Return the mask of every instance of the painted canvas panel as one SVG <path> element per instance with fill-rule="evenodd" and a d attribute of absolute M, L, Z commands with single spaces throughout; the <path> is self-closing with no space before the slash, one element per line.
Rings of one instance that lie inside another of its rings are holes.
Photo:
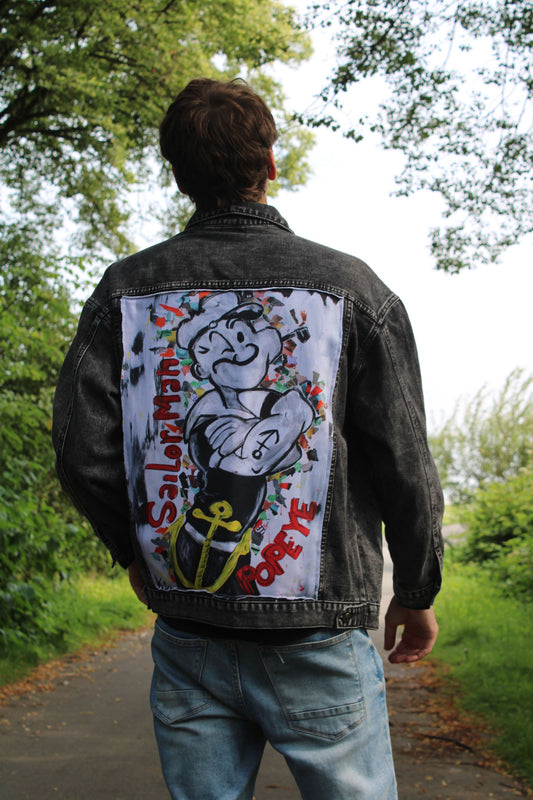
<path fill-rule="evenodd" d="M 122 298 L 124 357 L 122 383 L 125 458 L 134 525 L 143 554 L 158 588 L 208 592 L 223 596 L 264 596 L 290 598 L 316 598 L 320 579 L 321 542 L 333 450 L 331 406 L 342 341 L 343 300 L 335 295 L 300 289 L 201 290 Z"/>

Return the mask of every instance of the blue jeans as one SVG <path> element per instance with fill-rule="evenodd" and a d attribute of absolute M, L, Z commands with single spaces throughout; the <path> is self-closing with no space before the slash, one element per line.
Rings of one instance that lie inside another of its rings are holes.
<path fill-rule="evenodd" d="M 234 639 L 203 638 L 177 631 L 158 619 L 151 647 L 155 665 L 151 691 L 151 700 L 156 735 L 164 776 L 173 800 L 251 800 L 266 739 L 284 756 L 305 800 L 396 800 L 397 795 L 389 731 L 381 660 L 365 630 L 323 631 L 302 637 L 296 642 L 276 646 Z"/>

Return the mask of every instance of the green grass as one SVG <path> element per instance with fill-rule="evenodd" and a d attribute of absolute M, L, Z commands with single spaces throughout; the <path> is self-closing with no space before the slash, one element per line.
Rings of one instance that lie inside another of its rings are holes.
<path fill-rule="evenodd" d="M 35 608 L 35 626 L 22 634 L 8 630 L 8 640 L 0 652 L 0 686 L 13 682 L 28 675 L 34 667 L 58 656 L 78 651 L 85 645 L 97 646 L 119 630 L 135 630 L 149 623 L 151 615 L 135 596 L 130 586 L 126 573 L 117 573 L 116 577 L 94 576 L 76 577 L 73 583 L 62 582 L 52 586 L 43 608 Z"/>
<path fill-rule="evenodd" d="M 486 572 L 477 567 L 452 563 L 447 569 L 443 590 L 436 601 L 436 611 L 440 627 L 439 638 L 433 654 L 437 663 L 451 667 L 451 679 L 458 690 L 457 700 L 460 706 L 483 716 L 495 733 L 494 750 L 517 774 L 533 786 L 533 618 L 533 605 L 514 598 L 504 597 Z"/>

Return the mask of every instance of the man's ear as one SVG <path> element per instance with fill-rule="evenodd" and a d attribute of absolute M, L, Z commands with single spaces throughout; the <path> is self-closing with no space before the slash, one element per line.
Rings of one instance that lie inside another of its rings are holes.
<path fill-rule="evenodd" d="M 268 167 L 269 167 L 267 176 L 269 181 L 274 181 L 277 176 L 277 170 L 272 148 L 268 152 Z"/>

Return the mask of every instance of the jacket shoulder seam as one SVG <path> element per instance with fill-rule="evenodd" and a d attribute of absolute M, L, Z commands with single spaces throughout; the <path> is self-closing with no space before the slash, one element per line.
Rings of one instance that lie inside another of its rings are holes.
<path fill-rule="evenodd" d="M 358 355 L 354 367 L 354 377 L 359 371 L 363 365 L 366 354 L 370 346 L 379 332 L 383 330 L 387 318 L 392 308 L 401 302 L 399 297 L 392 292 L 377 311 L 377 313 L 364 304 L 354 299 L 354 304 L 358 309 L 366 312 L 373 322 L 368 332 L 364 338 L 360 343 L 358 350 Z"/>

